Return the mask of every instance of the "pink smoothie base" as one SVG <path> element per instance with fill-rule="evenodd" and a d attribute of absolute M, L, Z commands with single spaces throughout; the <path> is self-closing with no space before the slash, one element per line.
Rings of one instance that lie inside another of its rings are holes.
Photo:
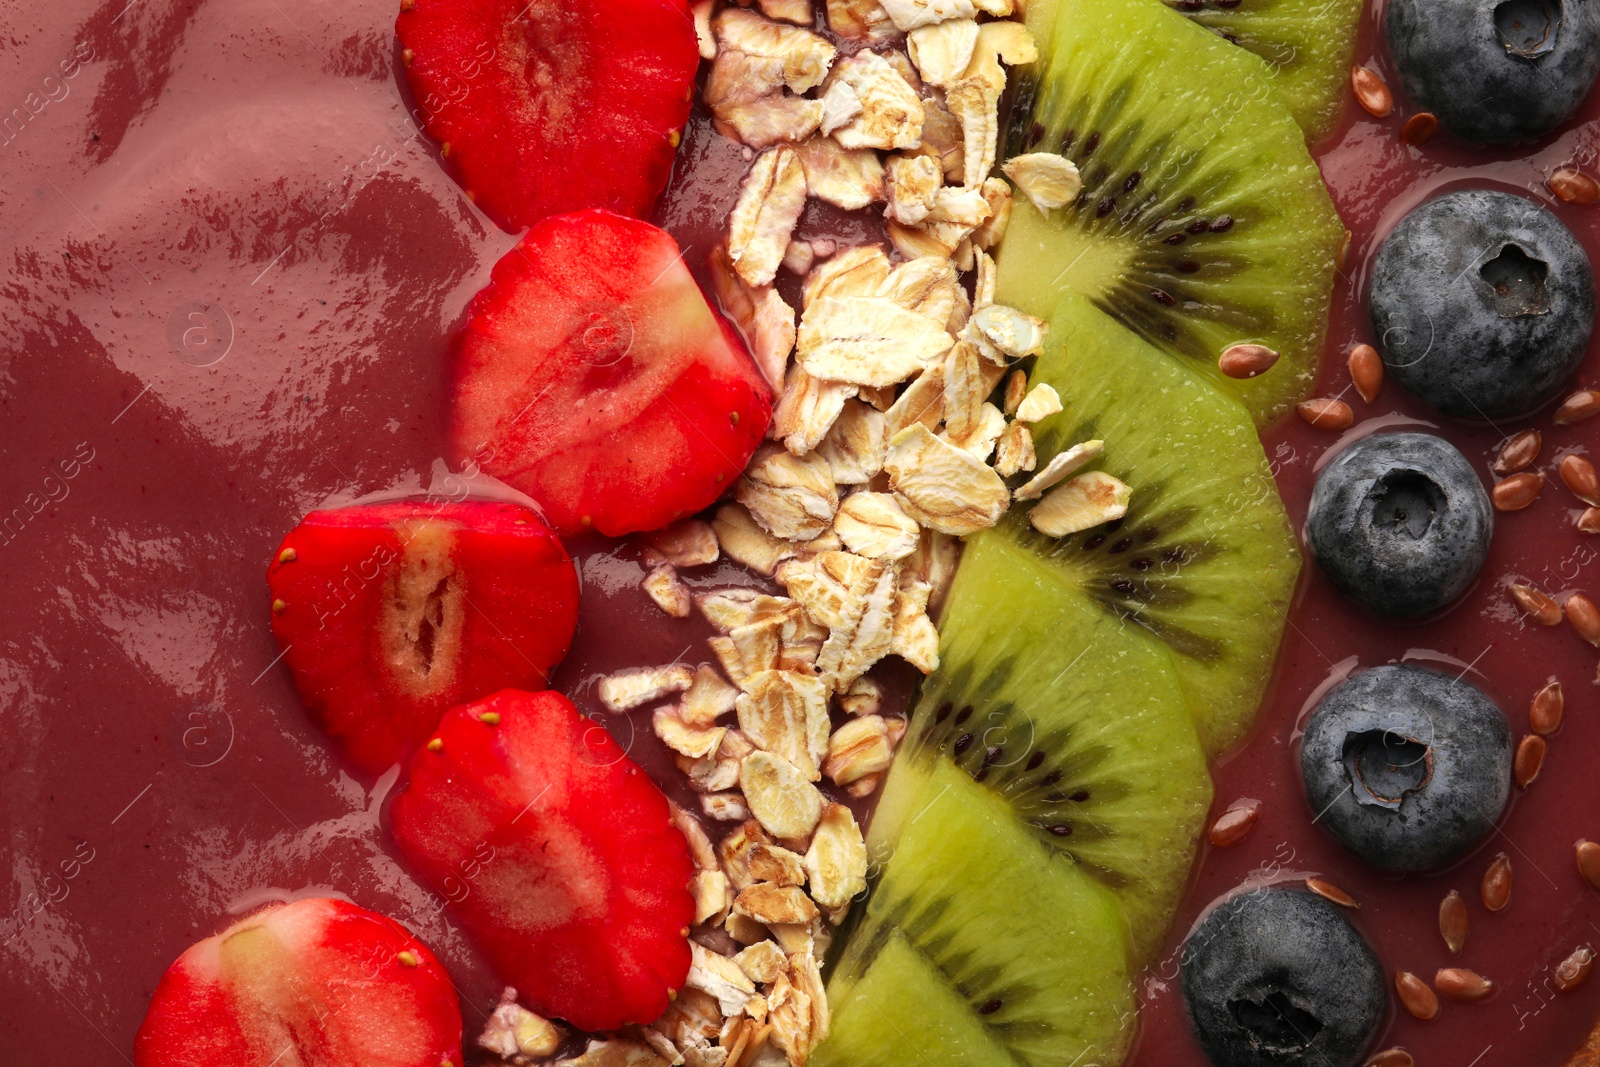
<path fill-rule="evenodd" d="M 299 706 L 267 626 L 265 564 L 283 534 L 308 510 L 385 492 L 453 499 L 480 489 L 442 460 L 447 339 L 495 260 L 515 243 L 466 202 L 420 134 L 396 77 L 392 0 L 323 5 L 298 0 L 114 1 L 100 6 L 71 2 L 10 11 L 0 66 L 0 219 L 12 256 L 0 295 L 0 816 L 0 1063 L 122 1066 L 156 980 L 182 949 L 260 904 L 301 894 L 339 894 L 405 921 L 439 953 L 459 986 L 470 1039 L 500 988 L 434 894 L 403 869 L 380 824 L 393 774 L 375 782 L 345 769 Z M 1590 768 L 1600 735 L 1595 653 L 1570 632 L 1532 628 L 1507 606 L 1507 575 L 1557 591 L 1600 590 L 1600 545 L 1570 527 L 1575 501 L 1555 483 L 1530 510 L 1502 518 L 1486 577 L 1449 616 L 1421 627 L 1385 625 L 1338 598 L 1314 573 L 1305 579 L 1259 732 L 1217 770 L 1217 811 L 1245 796 L 1264 801 L 1255 832 L 1231 849 L 1205 849 L 1164 958 L 1143 979 L 1139 1067 L 1202 1067 L 1173 975 L 1182 934 L 1211 900 L 1247 880 L 1325 875 L 1364 902 L 1357 919 L 1388 966 L 1426 973 L 1451 963 L 1434 929 L 1434 908 L 1451 887 L 1475 901 L 1477 879 L 1494 852 L 1509 851 L 1517 871 L 1513 905 L 1496 917 L 1472 903 L 1473 930 L 1459 963 L 1494 977 L 1501 990 L 1481 1005 L 1448 1005 L 1433 1024 L 1394 1020 L 1387 1035 L 1429 1064 L 1517 1066 L 1561 1062 L 1600 1015 L 1600 981 L 1558 997 L 1544 988 L 1550 968 L 1580 943 L 1600 943 L 1600 897 L 1578 880 L 1570 852 L 1577 836 L 1600 838 L 1600 785 Z M 1568 713 L 1539 783 L 1515 800 L 1501 833 L 1455 872 L 1401 881 L 1366 871 L 1311 826 L 1294 769 L 1296 723 L 1318 689 L 1340 672 L 1405 656 L 1458 664 L 1500 701 L 1520 734 L 1530 696 L 1553 675 L 1566 684 Z M 1323 388 L 1355 403 L 1360 431 L 1440 422 L 1391 386 L 1371 408 L 1348 391 L 1342 353 L 1368 336 L 1360 283 L 1380 235 L 1425 195 L 1464 182 L 1488 182 L 1548 199 L 1539 182 L 1555 164 L 1600 156 L 1600 102 L 1569 130 L 1522 153 L 1478 153 L 1440 137 L 1418 151 L 1398 141 L 1399 116 L 1380 123 L 1354 113 L 1317 152 L 1354 242 L 1337 294 Z M 638 553 L 600 540 L 573 543 L 585 587 L 579 638 L 556 683 L 591 712 L 593 678 L 622 667 L 703 656 L 704 625 L 666 620 L 640 593 Z M 724 223 L 744 160 L 696 120 L 660 214 L 697 268 Z M 1314 469 L 1337 437 L 1289 421 L 1266 439 L 1293 521 L 1302 523 Z M 1532 424 L 1547 431 L 1542 466 L 1600 443 L 1600 424 L 1551 430 L 1546 417 L 1498 427 L 1439 429 L 1484 469 L 1503 434 Z M 660 781 L 681 789 L 642 717 L 602 719 Z M 857 242 L 878 232 L 871 219 L 812 209 L 801 235 Z M 1600 263 L 1600 209 L 1557 208 Z M 724 563 L 692 577 L 703 587 L 751 581 Z M 1381 52 L 1368 25 L 1358 57 Z M 1580 377 L 1592 385 L 1600 366 L 1593 351 Z"/>

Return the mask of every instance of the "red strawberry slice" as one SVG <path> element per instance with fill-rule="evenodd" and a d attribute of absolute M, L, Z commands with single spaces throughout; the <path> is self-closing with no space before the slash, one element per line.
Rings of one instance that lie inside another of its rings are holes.
<path fill-rule="evenodd" d="M 461 1063 L 462 1024 L 457 996 L 446 971 L 430 951 L 393 920 L 344 901 L 314 897 L 264 909 L 186 950 L 161 978 L 135 1040 L 134 1063 L 140 1067 L 439 1067 Z"/>
<path fill-rule="evenodd" d="M 684 983 L 691 960 L 686 934 L 695 914 L 689 886 L 694 869 L 683 836 L 670 824 L 668 804 L 662 793 L 605 731 L 558 694 L 507 691 L 447 712 L 434 739 L 411 762 L 409 785 L 391 806 L 394 837 L 415 869 L 452 902 L 464 926 L 482 946 L 503 980 L 534 1010 L 593 1032 L 655 1021 Z"/>
<path fill-rule="evenodd" d="M 706 507 L 733 484 L 766 432 L 771 416 L 771 392 L 732 329 L 710 309 L 670 235 L 648 224 L 599 210 L 546 219 L 495 266 L 488 286 L 476 296 L 455 348 L 452 441 L 458 454 L 540 501 L 556 530 L 568 535 L 591 527 L 611 536 L 657 528 Z"/>
<path fill-rule="evenodd" d="M 377 774 L 403 759 L 428 737 L 447 708 L 509 686 L 539 690 L 568 649 L 576 626 L 578 595 L 576 571 L 559 541 L 532 510 L 514 504 L 400 502 L 313 512 L 287 535 L 268 570 L 273 629 L 306 707 L 361 768 Z"/>
<path fill-rule="evenodd" d="M 444 146 L 446 158 L 469 195 L 498 224 L 513 232 L 548 216 L 597 206 L 638 217 L 647 216 L 666 185 L 690 107 L 699 56 L 691 12 L 684 0 L 584 0 L 580 3 L 529 0 L 403 0 L 396 24 L 408 81 L 420 107 L 427 132 Z"/>

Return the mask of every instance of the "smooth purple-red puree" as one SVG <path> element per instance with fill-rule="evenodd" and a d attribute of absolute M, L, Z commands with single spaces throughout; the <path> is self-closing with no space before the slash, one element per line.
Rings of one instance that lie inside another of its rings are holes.
<path fill-rule="evenodd" d="M 0 53 L 0 225 L 13 252 L 0 296 L 0 806 L 7 831 L 0 843 L 0 1019 L 7 1063 L 125 1064 L 154 982 L 185 947 L 266 900 L 334 891 L 409 923 L 444 959 L 461 990 L 470 1041 L 500 989 L 433 895 L 403 871 L 378 822 L 392 775 L 377 784 L 345 771 L 298 704 L 267 627 L 264 566 L 283 534 L 309 509 L 400 489 L 454 499 L 471 488 L 440 461 L 447 338 L 494 261 L 515 242 L 475 213 L 419 136 L 396 77 L 391 0 L 314 4 L 304 0 L 117 0 L 13 7 Z M 1448 1004 L 1432 1024 L 1399 1018 L 1388 1033 L 1427 1065 L 1520 1065 L 1561 1061 L 1600 1014 L 1600 981 L 1559 997 L 1548 989 L 1549 970 L 1579 944 L 1600 941 L 1600 897 L 1577 878 L 1571 844 L 1600 834 L 1600 782 L 1590 769 L 1600 741 L 1595 652 L 1566 628 L 1547 632 L 1522 621 L 1503 588 L 1513 574 L 1553 592 L 1600 588 L 1599 542 L 1572 529 L 1577 502 L 1554 480 L 1533 508 L 1500 518 L 1493 555 L 1481 583 L 1445 619 L 1402 627 L 1374 619 L 1307 574 L 1258 734 L 1217 770 L 1217 811 L 1246 796 L 1263 801 L 1255 832 L 1231 849 L 1206 849 L 1162 963 L 1145 976 L 1138 1066 L 1201 1067 L 1173 975 L 1182 934 L 1207 903 L 1248 879 L 1319 873 L 1352 892 L 1385 966 L 1422 973 L 1456 962 L 1494 978 L 1500 991 L 1478 1005 Z M 1311 826 L 1294 769 L 1294 726 L 1323 684 L 1347 670 L 1407 656 L 1472 671 L 1524 733 L 1528 699 L 1553 676 L 1565 683 L 1568 713 L 1542 775 L 1484 849 L 1448 875 L 1400 880 L 1370 873 Z M 1440 422 L 1392 386 L 1369 408 L 1348 389 L 1342 353 L 1369 335 L 1359 288 L 1378 236 L 1425 196 L 1457 183 L 1490 182 L 1549 200 L 1541 180 L 1555 165 L 1600 156 L 1600 103 L 1590 101 L 1580 125 L 1529 152 L 1476 152 L 1439 137 L 1420 150 L 1399 143 L 1398 124 L 1354 115 L 1318 152 L 1337 203 L 1356 238 L 1338 291 L 1322 388 L 1353 401 L 1360 431 Z M 593 712 L 592 679 L 612 669 L 703 656 L 704 623 L 669 621 L 638 592 L 638 552 L 596 540 L 572 545 L 585 582 L 580 636 L 556 683 Z M 743 156 L 696 119 L 661 214 L 698 270 L 735 197 Z M 1291 420 L 1266 436 L 1292 518 L 1301 523 L 1315 467 L 1336 438 Z M 1596 443 L 1600 423 L 1552 429 L 1546 417 L 1493 427 L 1440 429 L 1485 470 L 1501 437 L 1530 424 L 1546 431 L 1542 468 Z M 690 800 L 641 716 L 605 720 L 663 785 Z M 1460 959 L 1449 958 L 1434 928 L 1437 902 L 1452 887 L 1469 899 L 1473 929 Z M 1475 902 L 1482 868 L 1503 849 L 1517 875 L 1511 908 L 1492 917 Z M 801 235 L 858 240 L 873 224 L 812 208 Z M 1600 209 L 1555 207 L 1600 262 Z M 689 579 L 699 588 L 752 580 L 722 563 Z M 1370 13 L 1359 58 L 1379 52 Z M 1595 381 L 1594 352 L 1579 378 Z"/>

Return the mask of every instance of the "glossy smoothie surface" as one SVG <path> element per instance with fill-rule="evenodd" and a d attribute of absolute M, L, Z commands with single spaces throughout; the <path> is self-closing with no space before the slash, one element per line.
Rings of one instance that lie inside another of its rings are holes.
<path fill-rule="evenodd" d="M 481 490 L 441 458 L 448 337 L 494 261 L 516 242 L 477 213 L 441 168 L 396 80 L 392 0 L 325 5 L 296 0 L 9 5 L 0 72 L 0 220 L 11 256 L 0 295 L 0 758 L 0 1020 L 8 1063 L 125 1064 L 154 982 L 184 948 L 262 903 L 298 894 L 338 893 L 409 923 L 451 968 L 474 1036 L 500 988 L 433 893 L 405 872 L 379 823 L 395 772 L 376 782 L 345 769 L 298 704 L 267 626 L 265 563 L 282 536 L 306 511 L 385 492 L 453 499 Z M 1554 478 L 1533 508 L 1501 517 L 1485 576 L 1453 611 L 1426 624 L 1390 625 L 1338 597 L 1309 566 L 1258 732 L 1217 769 L 1217 811 L 1245 797 L 1262 801 L 1259 824 L 1239 845 L 1204 852 L 1164 958 L 1145 976 L 1135 1065 L 1202 1067 L 1175 978 L 1181 936 L 1210 901 L 1246 881 L 1323 875 L 1363 902 L 1357 918 L 1389 970 L 1468 966 L 1496 980 L 1497 994 L 1479 1005 L 1447 1004 L 1432 1024 L 1397 1018 L 1386 1035 L 1426 1064 L 1487 1067 L 1561 1062 L 1600 1015 L 1600 980 L 1557 996 L 1549 971 L 1580 943 L 1600 944 L 1600 897 L 1577 878 L 1572 841 L 1600 837 L 1600 705 L 1595 652 L 1567 628 L 1543 630 L 1520 618 L 1505 590 L 1512 575 L 1553 592 L 1600 591 L 1600 541 L 1573 530 L 1577 503 Z M 1444 875 L 1399 880 L 1367 870 L 1312 825 L 1295 771 L 1297 723 L 1326 684 L 1352 670 L 1403 658 L 1467 674 L 1500 702 L 1520 737 L 1531 696 L 1552 677 L 1564 682 L 1568 710 L 1543 772 L 1480 852 Z M 1390 427 L 1437 428 L 1488 474 L 1497 443 L 1527 425 L 1546 432 L 1540 469 L 1600 445 L 1600 422 L 1553 429 L 1547 414 L 1490 427 L 1448 424 L 1391 386 L 1369 407 L 1348 387 L 1344 351 L 1372 338 L 1362 302 L 1363 274 L 1382 236 L 1410 207 L 1443 188 L 1484 182 L 1551 202 L 1541 182 L 1554 165 L 1600 157 L 1600 97 L 1558 135 L 1522 150 L 1479 152 L 1440 136 L 1418 150 L 1399 141 L 1400 114 L 1380 122 L 1355 111 L 1316 152 L 1354 242 L 1338 290 L 1321 388 L 1356 407 L 1356 434 Z M 555 681 L 591 712 L 594 678 L 623 667 L 706 657 L 704 622 L 667 620 L 637 589 L 645 570 L 633 548 L 597 540 L 573 543 L 585 590 L 578 642 Z M 698 271 L 723 226 L 746 161 L 698 116 L 689 132 L 660 215 Z M 1265 436 L 1293 522 L 1301 524 L 1317 466 L 1340 438 L 1291 419 Z M 690 799 L 642 715 L 601 718 L 669 791 Z M 800 235 L 853 243 L 881 233 L 875 220 L 811 206 Z M 1450 958 L 1436 930 L 1437 903 L 1453 887 L 1467 897 L 1473 926 L 1462 956 Z M 1497 851 L 1511 855 L 1516 881 L 1511 908 L 1492 916 L 1476 902 L 1479 876 Z M 1600 264 L 1600 208 L 1555 207 Z M 700 589 L 753 580 L 726 562 L 689 576 Z M 1382 53 L 1370 11 L 1357 58 Z M 1600 359 L 1592 348 L 1578 381 L 1595 385 Z"/>

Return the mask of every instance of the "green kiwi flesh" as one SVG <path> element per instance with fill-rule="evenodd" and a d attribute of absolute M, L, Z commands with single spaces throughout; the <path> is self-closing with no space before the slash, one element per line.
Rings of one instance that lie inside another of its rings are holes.
<path fill-rule="evenodd" d="M 1361 0 L 1321 0 L 1315 4 L 1299 0 L 1238 0 L 1230 5 L 1226 0 L 1165 0 L 1168 6 L 1224 39 L 1261 57 L 1271 73 L 1278 92 L 1303 129 L 1308 141 L 1315 141 L 1331 131 L 1348 94 L 1349 73 L 1362 5 Z"/>
<path fill-rule="evenodd" d="M 947 762 L 938 761 L 916 785 L 921 793 L 915 817 L 905 822 L 832 970 L 827 993 L 833 1015 L 831 1036 L 813 1054 L 815 1067 L 901 1067 L 916 1063 L 961 1064 L 967 1067 L 1047 1067 L 1118 1062 L 1126 1048 L 1135 1004 L 1120 910 L 1112 894 L 1064 854 L 1043 847 L 999 797 Z"/>
<path fill-rule="evenodd" d="M 990 1064 L 1116 1063 L 1132 1029 L 1126 977 L 1162 942 L 1187 878 L 1211 795 L 1206 758 L 1238 740 L 1253 718 L 1273 662 L 1300 561 L 1249 412 L 1176 361 L 1116 325 L 1084 296 L 1064 296 L 1031 379 L 1056 386 L 1065 409 L 1034 427 L 1040 461 L 1084 439 L 1107 442 L 1097 465 L 1133 486 L 1129 515 L 1119 522 L 1058 540 L 1036 534 L 1020 506 L 1000 526 L 970 539 L 941 616 L 941 666 L 926 682 L 870 827 L 871 894 L 836 941 L 828 983 L 835 1032 L 816 1054 L 825 1066 L 919 1062 Z"/>
<path fill-rule="evenodd" d="M 1361 0 L 1320 0 L 1315 4 L 1297 0 L 1140 0 L 1147 3 L 1159 3 L 1213 32 L 1220 38 L 1259 57 L 1262 69 L 1301 127 L 1307 140 L 1314 142 L 1330 132 L 1348 95 L 1347 82 L 1362 6 Z M 1038 39 L 1048 40 L 1054 30 L 1061 0 L 1034 0 L 1027 7 L 1026 21 Z"/>
<path fill-rule="evenodd" d="M 1120 324 L 1243 402 L 1259 424 L 1271 421 L 1308 393 L 1321 354 L 1334 274 L 1345 233 L 1300 131 L 1255 58 L 1153 0 L 1077 0 L 1069 18 L 1059 18 L 1037 64 L 1016 72 L 1005 138 L 1007 156 L 1037 151 L 1061 153 L 1076 162 L 1085 184 L 1079 199 L 1045 217 L 1020 195 L 997 261 L 997 301 L 1047 317 L 1064 291 L 1079 292 Z M 1276 366 L 1256 378 L 1240 381 L 1222 375 L 1216 363 L 1226 347 L 1243 342 L 1263 344 L 1282 355 Z M 1119 51 L 1112 41 L 1138 42 Z"/>

